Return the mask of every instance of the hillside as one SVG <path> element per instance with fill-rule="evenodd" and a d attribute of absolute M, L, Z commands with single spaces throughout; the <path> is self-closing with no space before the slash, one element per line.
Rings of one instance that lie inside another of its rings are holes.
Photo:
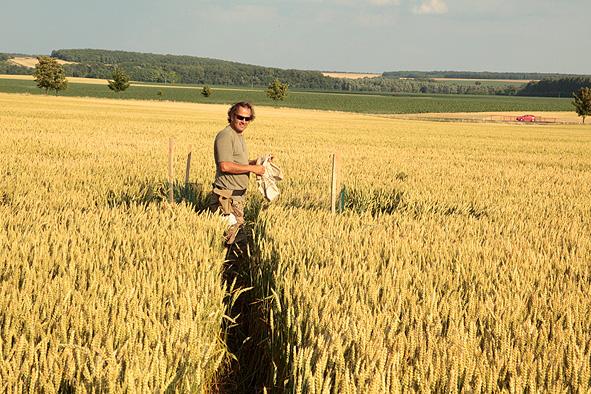
<path fill-rule="evenodd" d="M 276 78 L 289 82 L 291 87 L 300 88 L 312 88 L 335 89 L 331 79 L 323 76 L 320 72 L 272 68 L 202 57 L 171 55 L 118 51 L 87 49 L 62 49 L 53 51 L 51 56 L 62 60 L 77 63 L 66 66 L 67 73 L 77 77 L 110 78 L 114 64 L 122 67 L 129 75 L 132 80 L 148 82 L 224 85 L 239 86 L 266 86 Z"/>

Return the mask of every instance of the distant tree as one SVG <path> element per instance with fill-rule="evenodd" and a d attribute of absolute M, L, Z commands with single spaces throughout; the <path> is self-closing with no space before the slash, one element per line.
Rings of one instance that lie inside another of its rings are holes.
<path fill-rule="evenodd" d="M 575 107 L 576 113 L 582 117 L 583 123 L 585 122 L 585 117 L 591 115 L 591 88 L 587 87 L 584 87 L 573 93 L 574 99 L 572 103 Z"/>
<path fill-rule="evenodd" d="M 176 83 L 179 81 L 179 77 L 177 73 L 174 71 L 169 71 L 168 74 L 167 79 L 168 77 L 168 83 Z"/>
<path fill-rule="evenodd" d="M 37 57 L 38 61 L 35 67 L 34 77 L 38 87 L 45 90 L 46 94 L 47 94 L 49 90 L 54 90 L 57 96 L 59 91 L 67 88 L 67 83 L 63 66 L 58 63 L 56 59 L 45 56 Z"/>
<path fill-rule="evenodd" d="M 127 74 L 123 70 L 118 67 L 116 67 L 113 72 L 112 75 L 113 80 L 108 80 L 108 87 L 113 91 L 118 93 L 126 90 L 130 85 L 129 78 Z"/>
<path fill-rule="evenodd" d="M 279 100 L 284 100 L 287 95 L 288 91 L 288 83 L 282 83 L 279 79 L 275 79 L 268 87 L 266 92 L 268 97 L 276 101 Z"/>
<path fill-rule="evenodd" d="M 174 71 L 168 70 L 167 67 L 157 67 L 156 70 L 157 75 L 156 80 L 156 82 L 167 84 L 170 83 L 176 83 L 178 80 L 178 74 Z"/>
<path fill-rule="evenodd" d="M 211 88 L 209 86 L 205 85 L 206 86 L 203 86 L 201 93 L 204 97 L 209 97 L 212 93 Z"/>

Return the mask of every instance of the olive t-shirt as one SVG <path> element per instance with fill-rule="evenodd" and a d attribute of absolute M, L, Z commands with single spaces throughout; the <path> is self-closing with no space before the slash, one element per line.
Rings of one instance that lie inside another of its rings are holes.
<path fill-rule="evenodd" d="M 228 162 L 232 162 L 245 165 L 249 165 L 247 148 L 242 134 L 234 131 L 229 125 L 218 133 L 215 139 L 214 146 L 214 157 L 216 164 L 216 174 L 214 186 L 222 189 L 235 190 L 241 190 L 247 188 L 249 180 L 249 174 L 231 174 L 221 172 L 219 164 L 223 161 Z"/>

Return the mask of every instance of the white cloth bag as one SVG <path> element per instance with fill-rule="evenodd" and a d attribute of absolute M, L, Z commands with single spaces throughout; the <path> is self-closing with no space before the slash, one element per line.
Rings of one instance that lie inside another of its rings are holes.
<path fill-rule="evenodd" d="M 277 199 L 280 195 L 280 191 L 277 185 L 277 182 L 283 179 L 283 174 L 280 168 L 271 161 L 271 155 L 266 155 L 257 159 L 257 165 L 263 165 L 265 168 L 265 173 L 262 175 L 257 175 L 256 179 L 259 192 L 269 201 L 271 202 Z"/>

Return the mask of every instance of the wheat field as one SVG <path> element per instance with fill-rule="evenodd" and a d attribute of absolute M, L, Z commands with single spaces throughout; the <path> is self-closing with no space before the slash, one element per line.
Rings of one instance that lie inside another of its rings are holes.
<path fill-rule="evenodd" d="M 589 127 L 443 124 L 398 121 L 386 123 L 370 118 L 359 119 L 344 117 L 324 126 L 303 121 L 310 134 L 289 133 L 301 154 L 284 156 L 292 178 L 303 183 L 285 193 L 283 201 L 258 215 L 260 282 L 274 284 L 273 292 L 268 292 L 274 354 L 279 376 L 287 376 L 288 387 L 297 392 L 587 392 L 591 390 L 591 269 L 591 135 Z M 343 155 L 343 181 L 346 187 L 345 213 L 335 216 L 317 209 L 329 196 L 313 194 L 329 181 L 317 169 L 328 168 L 331 148 Z M 314 137 L 314 148 L 303 141 Z"/>
<path fill-rule="evenodd" d="M 159 166 L 166 161 L 157 143 L 176 132 L 171 122 L 158 115 L 141 121 L 145 106 L 120 108 L 117 103 L 69 100 L 2 95 L 0 122 L 2 166 L 0 189 L 0 336 L 0 392 L 55 392 L 72 389 L 78 392 L 124 392 L 203 391 L 208 389 L 227 354 L 220 329 L 225 310 L 221 275 L 224 253 L 221 243 L 223 229 L 217 217 L 199 216 L 185 204 L 167 208 L 141 200 L 149 187 L 157 191 L 163 176 Z"/>
<path fill-rule="evenodd" d="M 250 195 L 247 215 L 252 224 L 254 241 L 249 267 L 257 295 L 263 302 L 261 340 L 272 361 L 264 387 L 269 391 L 306 393 L 405 392 L 587 392 L 591 390 L 591 236 L 591 130 L 588 126 L 439 123 L 343 113 L 260 107 L 245 134 L 252 157 L 272 152 L 285 173 L 280 200 L 268 206 L 254 193 Z M 210 392 L 229 358 L 222 329 L 229 299 L 223 281 L 222 221 L 198 210 L 214 175 L 212 148 L 214 134 L 224 126 L 227 106 L 0 94 L 0 169 L 0 390 L 7 392 L 55 392 L 71 389 L 81 392 Z M 178 204 L 165 205 L 168 139 L 174 137 L 176 182 L 183 183 L 186 153 L 192 150 L 191 192 L 176 189 Z M 334 216 L 328 211 L 330 155 L 333 151 L 341 154 L 345 211 Z"/>

